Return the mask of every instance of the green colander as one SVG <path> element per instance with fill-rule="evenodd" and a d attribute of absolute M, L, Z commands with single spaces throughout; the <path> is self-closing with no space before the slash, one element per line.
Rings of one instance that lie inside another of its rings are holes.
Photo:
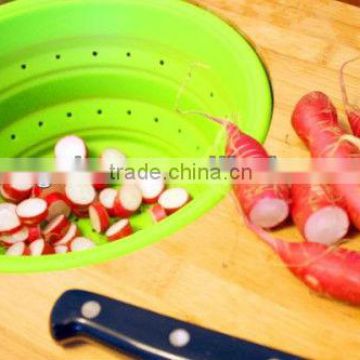
<path fill-rule="evenodd" d="M 270 123 L 272 107 L 271 89 L 263 65 L 250 45 L 232 28 L 208 12 L 180 0 L 19 0 L 0 7 L 0 131 L 1 158 L 28 157 L 51 157 L 56 140 L 67 134 L 76 134 L 84 138 L 93 157 L 108 147 L 120 148 L 129 157 L 172 158 L 206 158 L 213 145 L 220 127 L 198 116 L 182 115 L 176 109 L 203 111 L 216 116 L 231 116 L 243 130 L 263 142 Z M 204 183 L 186 185 L 194 200 L 187 206 L 155 226 L 143 212 L 132 220 L 137 233 L 125 239 L 108 244 L 104 238 L 93 233 L 87 220 L 78 221 L 85 236 L 91 237 L 99 245 L 94 249 L 82 252 L 38 257 L 18 257 L 0 256 L 0 271 L 15 272 L 43 271 L 67 268 L 100 262 L 124 255 L 161 239 L 194 220 L 213 206 L 229 191 L 229 184 L 214 185 Z M 214 150 L 214 155 L 222 155 L 223 143 Z"/>

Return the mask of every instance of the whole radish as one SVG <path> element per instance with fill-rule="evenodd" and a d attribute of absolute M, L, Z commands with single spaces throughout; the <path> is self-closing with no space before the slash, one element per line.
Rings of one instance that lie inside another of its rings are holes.
<path fill-rule="evenodd" d="M 308 147 L 311 153 L 314 158 L 330 158 L 336 162 L 338 172 L 344 168 L 344 159 L 355 158 L 360 158 L 360 152 L 358 147 L 349 142 L 349 138 L 345 132 L 338 123 L 336 110 L 328 97 L 324 94 L 320 92 L 311 92 L 300 99 L 295 108 L 292 117 L 292 124 L 296 132 Z M 353 224 L 360 230 L 360 184 L 338 184 L 331 185 L 335 193 L 344 203 L 349 216 Z"/>
<path fill-rule="evenodd" d="M 345 80 L 344 71 L 347 65 L 351 63 L 360 59 L 360 56 L 357 57 L 346 62 L 341 66 L 340 75 L 340 86 L 343 98 L 343 101 L 347 117 L 353 133 L 355 136 L 360 137 L 360 108 L 354 105 L 350 104 L 345 84 Z"/>
<path fill-rule="evenodd" d="M 240 206 L 253 223 L 265 228 L 272 228 L 282 223 L 289 216 L 289 189 L 287 185 L 259 184 L 246 184 L 234 183 L 233 186 L 234 193 Z M 263 164 L 264 160 L 268 160 L 269 156 L 263 146 L 257 141 L 240 130 L 237 125 L 229 121 L 220 119 L 201 113 L 196 113 L 221 125 L 226 129 L 227 137 L 226 156 L 235 158 L 236 163 L 242 163 L 244 159 L 258 159 L 259 164 Z M 268 170 L 262 165 L 258 165 L 257 170 Z"/>
<path fill-rule="evenodd" d="M 291 213 L 293 220 L 297 227 L 301 232 L 305 239 L 311 242 L 316 242 L 328 245 L 334 244 L 341 239 L 347 234 L 349 227 L 349 220 L 346 212 L 343 208 L 342 202 L 333 193 L 330 187 L 326 186 L 305 184 L 293 184 L 291 187 L 291 196 L 292 200 L 291 207 Z"/>
<path fill-rule="evenodd" d="M 252 223 L 247 219 L 245 219 L 246 225 L 271 247 L 293 273 L 297 277 L 310 288 L 319 294 L 354 305 L 360 305 L 360 253 L 342 248 L 335 248 L 322 244 L 309 242 L 297 243 L 289 243 L 273 237 L 261 228 Z"/>

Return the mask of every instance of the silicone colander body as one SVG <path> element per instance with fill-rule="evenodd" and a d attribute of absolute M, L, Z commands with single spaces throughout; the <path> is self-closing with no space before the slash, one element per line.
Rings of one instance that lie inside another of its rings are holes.
<path fill-rule="evenodd" d="M 95 157 L 105 148 L 113 147 L 121 149 L 129 158 L 205 158 L 209 155 L 223 155 L 224 141 L 214 146 L 220 127 L 198 116 L 181 114 L 177 109 L 202 111 L 216 116 L 229 117 L 245 131 L 261 141 L 266 138 L 272 111 L 271 89 L 266 72 L 256 53 L 244 38 L 232 28 L 213 15 L 186 2 L 175 0 L 32 0 L 20 0 L 0 7 L 0 154 L 2 158 L 25 157 L 51 157 L 56 140 L 67 134 L 76 134 L 84 138 L 90 149 L 90 156 Z M 192 221 L 215 205 L 229 190 L 229 184 L 214 185 L 194 183 L 186 185 L 194 199 L 184 208 L 156 226 L 144 215 L 135 216 L 132 221 L 137 233 L 121 241 L 107 243 L 106 239 L 93 233 L 87 220 L 78 221 L 84 235 L 93 238 L 98 245 L 95 249 L 82 252 L 38 257 L 16 257 L 0 256 L 0 271 L 19 272 L 56 270 L 105 261 L 134 251 L 163 238 Z"/>

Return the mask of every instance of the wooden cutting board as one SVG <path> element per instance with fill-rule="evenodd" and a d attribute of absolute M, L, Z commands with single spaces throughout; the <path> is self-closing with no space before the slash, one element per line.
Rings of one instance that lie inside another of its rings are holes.
<path fill-rule="evenodd" d="M 327 359 L 360 359 L 360 310 L 316 296 L 295 279 L 283 266 L 269 248 L 245 229 L 232 201 L 229 196 L 208 214 L 176 234 L 153 246 L 126 257 L 105 264 L 63 272 L 26 275 L 0 275 L 0 357 L 4 359 L 102 359 L 115 359 L 124 358 L 116 353 L 96 345 L 86 345 L 64 349 L 51 341 L 48 329 L 49 312 L 56 298 L 64 291 L 71 288 L 80 288 L 101 293 L 175 317 L 227 333 L 298 354 L 308 358 Z M 331 0 L 193 0 L 193 2 L 216 13 L 237 28 L 255 44 L 269 71 L 274 88 L 275 102 L 274 118 L 266 145 L 270 153 L 285 157 L 300 157 L 308 154 L 291 128 L 289 118 L 295 102 L 305 93 L 315 89 L 324 91 L 332 97 L 338 107 L 342 109 L 338 81 L 338 70 L 342 62 L 360 54 L 360 9 Z M 354 101 L 360 102 L 360 63 L 348 69 L 348 85 Z M 282 237 L 290 239 L 299 236 L 293 228 L 289 227 L 279 232 Z M 349 246 L 360 249 L 360 239 L 353 236 Z"/>

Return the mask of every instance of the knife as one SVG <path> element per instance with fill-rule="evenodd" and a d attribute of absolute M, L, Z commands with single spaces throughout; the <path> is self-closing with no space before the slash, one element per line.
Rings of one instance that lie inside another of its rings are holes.
<path fill-rule="evenodd" d="M 69 290 L 61 295 L 55 304 L 51 313 L 50 324 L 51 334 L 55 341 L 64 344 L 83 338 L 96 341 L 137 359 L 154 360 L 268 360 L 292 360 L 301 358 L 283 352 L 200 327 L 149 311 L 102 295 L 80 290 Z"/>

